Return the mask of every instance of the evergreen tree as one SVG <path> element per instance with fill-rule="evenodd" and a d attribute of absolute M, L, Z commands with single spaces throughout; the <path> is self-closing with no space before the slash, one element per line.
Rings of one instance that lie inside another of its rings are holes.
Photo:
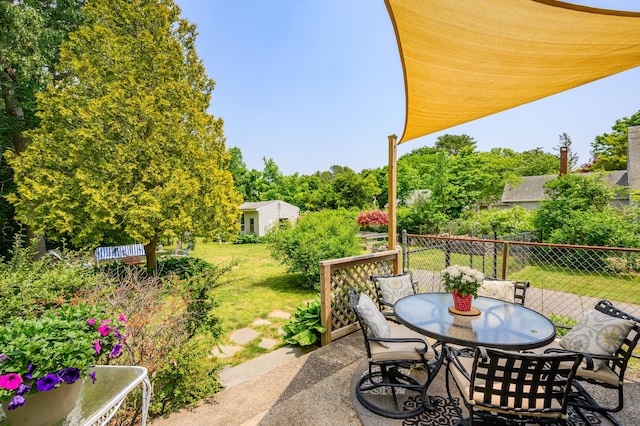
<path fill-rule="evenodd" d="M 88 23 L 69 35 L 69 41 L 61 46 L 59 68 L 64 70 L 62 78 L 37 97 L 41 126 L 28 134 L 33 139 L 22 156 L 9 155 L 20 195 L 10 198 L 16 209 L 19 219 L 57 238 L 69 238 L 75 244 L 83 247 L 140 242 L 144 243 L 149 268 L 155 267 L 155 251 L 159 237 L 182 236 L 185 231 L 202 235 L 229 238 L 237 233 L 239 195 L 234 189 L 223 132 L 223 122 L 207 113 L 214 82 L 208 78 L 195 50 L 196 27 L 180 17 L 180 10 L 172 0 L 115 0 L 108 2 L 91 0 L 83 10 Z"/>

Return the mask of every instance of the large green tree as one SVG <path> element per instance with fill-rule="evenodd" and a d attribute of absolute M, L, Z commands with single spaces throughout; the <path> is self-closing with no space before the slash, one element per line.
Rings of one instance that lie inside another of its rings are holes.
<path fill-rule="evenodd" d="M 468 149 L 475 150 L 476 146 L 476 141 L 471 137 L 465 134 L 459 135 L 454 135 L 446 134 L 438 137 L 434 145 L 435 149 L 440 149 L 445 151 L 449 154 L 455 155 L 459 153 L 464 149 Z"/>
<path fill-rule="evenodd" d="M 57 66 L 60 43 L 67 38 L 68 32 L 76 28 L 83 20 L 82 8 L 86 0 L 60 0 L 56 1 L 44 0 L 0 0 L 0 155 L 9 150 L 19 155 L 25 150 L 28 143 L 25 131 L 37 127 L 36 106 L 35 94 L 45 88 L 47 84 L 60 77 Z M 12 193 L 16 190 L 13 180 L 13 172 L 3 157 L 0 157 L 0 253 L 6 251 L 6 242 L 12 241 L 11 235 L 19 231 L 14 218 L 14 208 L 3 198 L 7 194 Z M 25 230 L 30 243 L 35 235 L 28 225 Z M 39 238 L 39 250 L 44 253 L 44 238 Z"/>
<path fill-rule="evenodd" d="M 20 220 L 58 238 L 68 237 L 77 245 L 86 247 L 107 244 L 144 243 L 149 267 L 155 266 L 155 250 L 159 237 L 182 235 L 184 231 L 210 236 L 230 237 L 237 232 L 239 195 L 233 187 L 223 133 L 223 122 L 207 113 L 214 82 L 208 78 L 195 50 L 196 27 L 178 16 L 181 12 L 172 0 L 114 0 L 109 2 L 91 0 L 84 9 L 88 23 L 69 35 L 69 41 L 61 46 L 59 67 L 66 72 L 38 98 L 40 127 L 29 133 L 32 141 L 21 156 L 10 155 L 10 163 L 14 169 L 19 195 L 11 198 Z"/>
<path fill-rule="evenodd" d="M 627 159 L 628 137 L 628 127 L 636 126 L 640 125 L 640 110 L 630 117 L 618 119 L 612 127 L 612 132 L 597 136 L 591 145 L 592 149 L 593 160 L 592 164 L 587 167 L 592 170 L 622 170 L 626 169 Z"/>
<path fill-rule="evenodd" d="M 603 179 L 597 176 L 588 176 L 577 174 L 568 174 L 549 181 L 545 185 L 545 193 L 548 198 L 540 203 L 540 208 L 534 213 L 533 224 L 542 234 L 543 241 L 550 242 L 555 232 L 570 224 L 574 215 L 589 211 L 593 213 L 604 211 L 609 205 L 614 195 L 613 189 L 609 188 Z M 555 240 L 552 242 L 561 242 Z"/>

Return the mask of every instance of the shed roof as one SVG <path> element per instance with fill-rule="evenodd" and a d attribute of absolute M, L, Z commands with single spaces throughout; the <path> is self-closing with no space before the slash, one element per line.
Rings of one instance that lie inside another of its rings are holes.
<path fill-rule="evenodd" d="M 239 206 L 240 211 L 241 210 L 257 210 L 261 208 L 275 203 L 279 203 L 288 205 L 297 208 L 299 208 L 296 206 L 281 200 L 269 200 L 271 201 L 251 202 L 246 202 Z"/>

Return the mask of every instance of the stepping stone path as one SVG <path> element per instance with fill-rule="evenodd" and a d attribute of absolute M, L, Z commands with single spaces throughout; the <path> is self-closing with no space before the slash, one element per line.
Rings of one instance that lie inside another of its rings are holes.
<path fill-rule="evenodd" d="M 236 353 L 245 347 L 240 345 L 245 345 L 250 342 L 259 337 L 261 333 L 249 327 L 246 327 L 233 332 L 230 337 L 231 341 L 237 345 L 219 345 L 214 348 L 212 352 L 213 355 L 219 358 L 226 358 L 231 357 Z M 262 338 L 258 346 L 265 349 L 270 349 L 280 343 L 278 340 L 267 338 Z M 280 310 L 275 310 L 269 313 L 269 317 L 284 319 L 288 319 L 292 316 L 290 313 Z M 268 326 L 272 324 L 272 322 L 266 319 L 258 318 L 250 325 L 253 327 Z M 278 334 L 283 334 L 282 329 L 278 329 Z"/>

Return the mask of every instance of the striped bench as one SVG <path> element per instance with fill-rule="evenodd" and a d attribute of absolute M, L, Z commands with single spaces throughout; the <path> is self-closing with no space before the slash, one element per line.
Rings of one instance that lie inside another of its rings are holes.
<path fill-rule="evenodd" d="M 139 264 L 145 255 L 143 244 L 132 244 L 134 245 L 129 245 L 105 247 L 99 247 L 95 249 L 96 264 L 99 265 L 100 261 L 126 260 L 126 264 Z"/>

